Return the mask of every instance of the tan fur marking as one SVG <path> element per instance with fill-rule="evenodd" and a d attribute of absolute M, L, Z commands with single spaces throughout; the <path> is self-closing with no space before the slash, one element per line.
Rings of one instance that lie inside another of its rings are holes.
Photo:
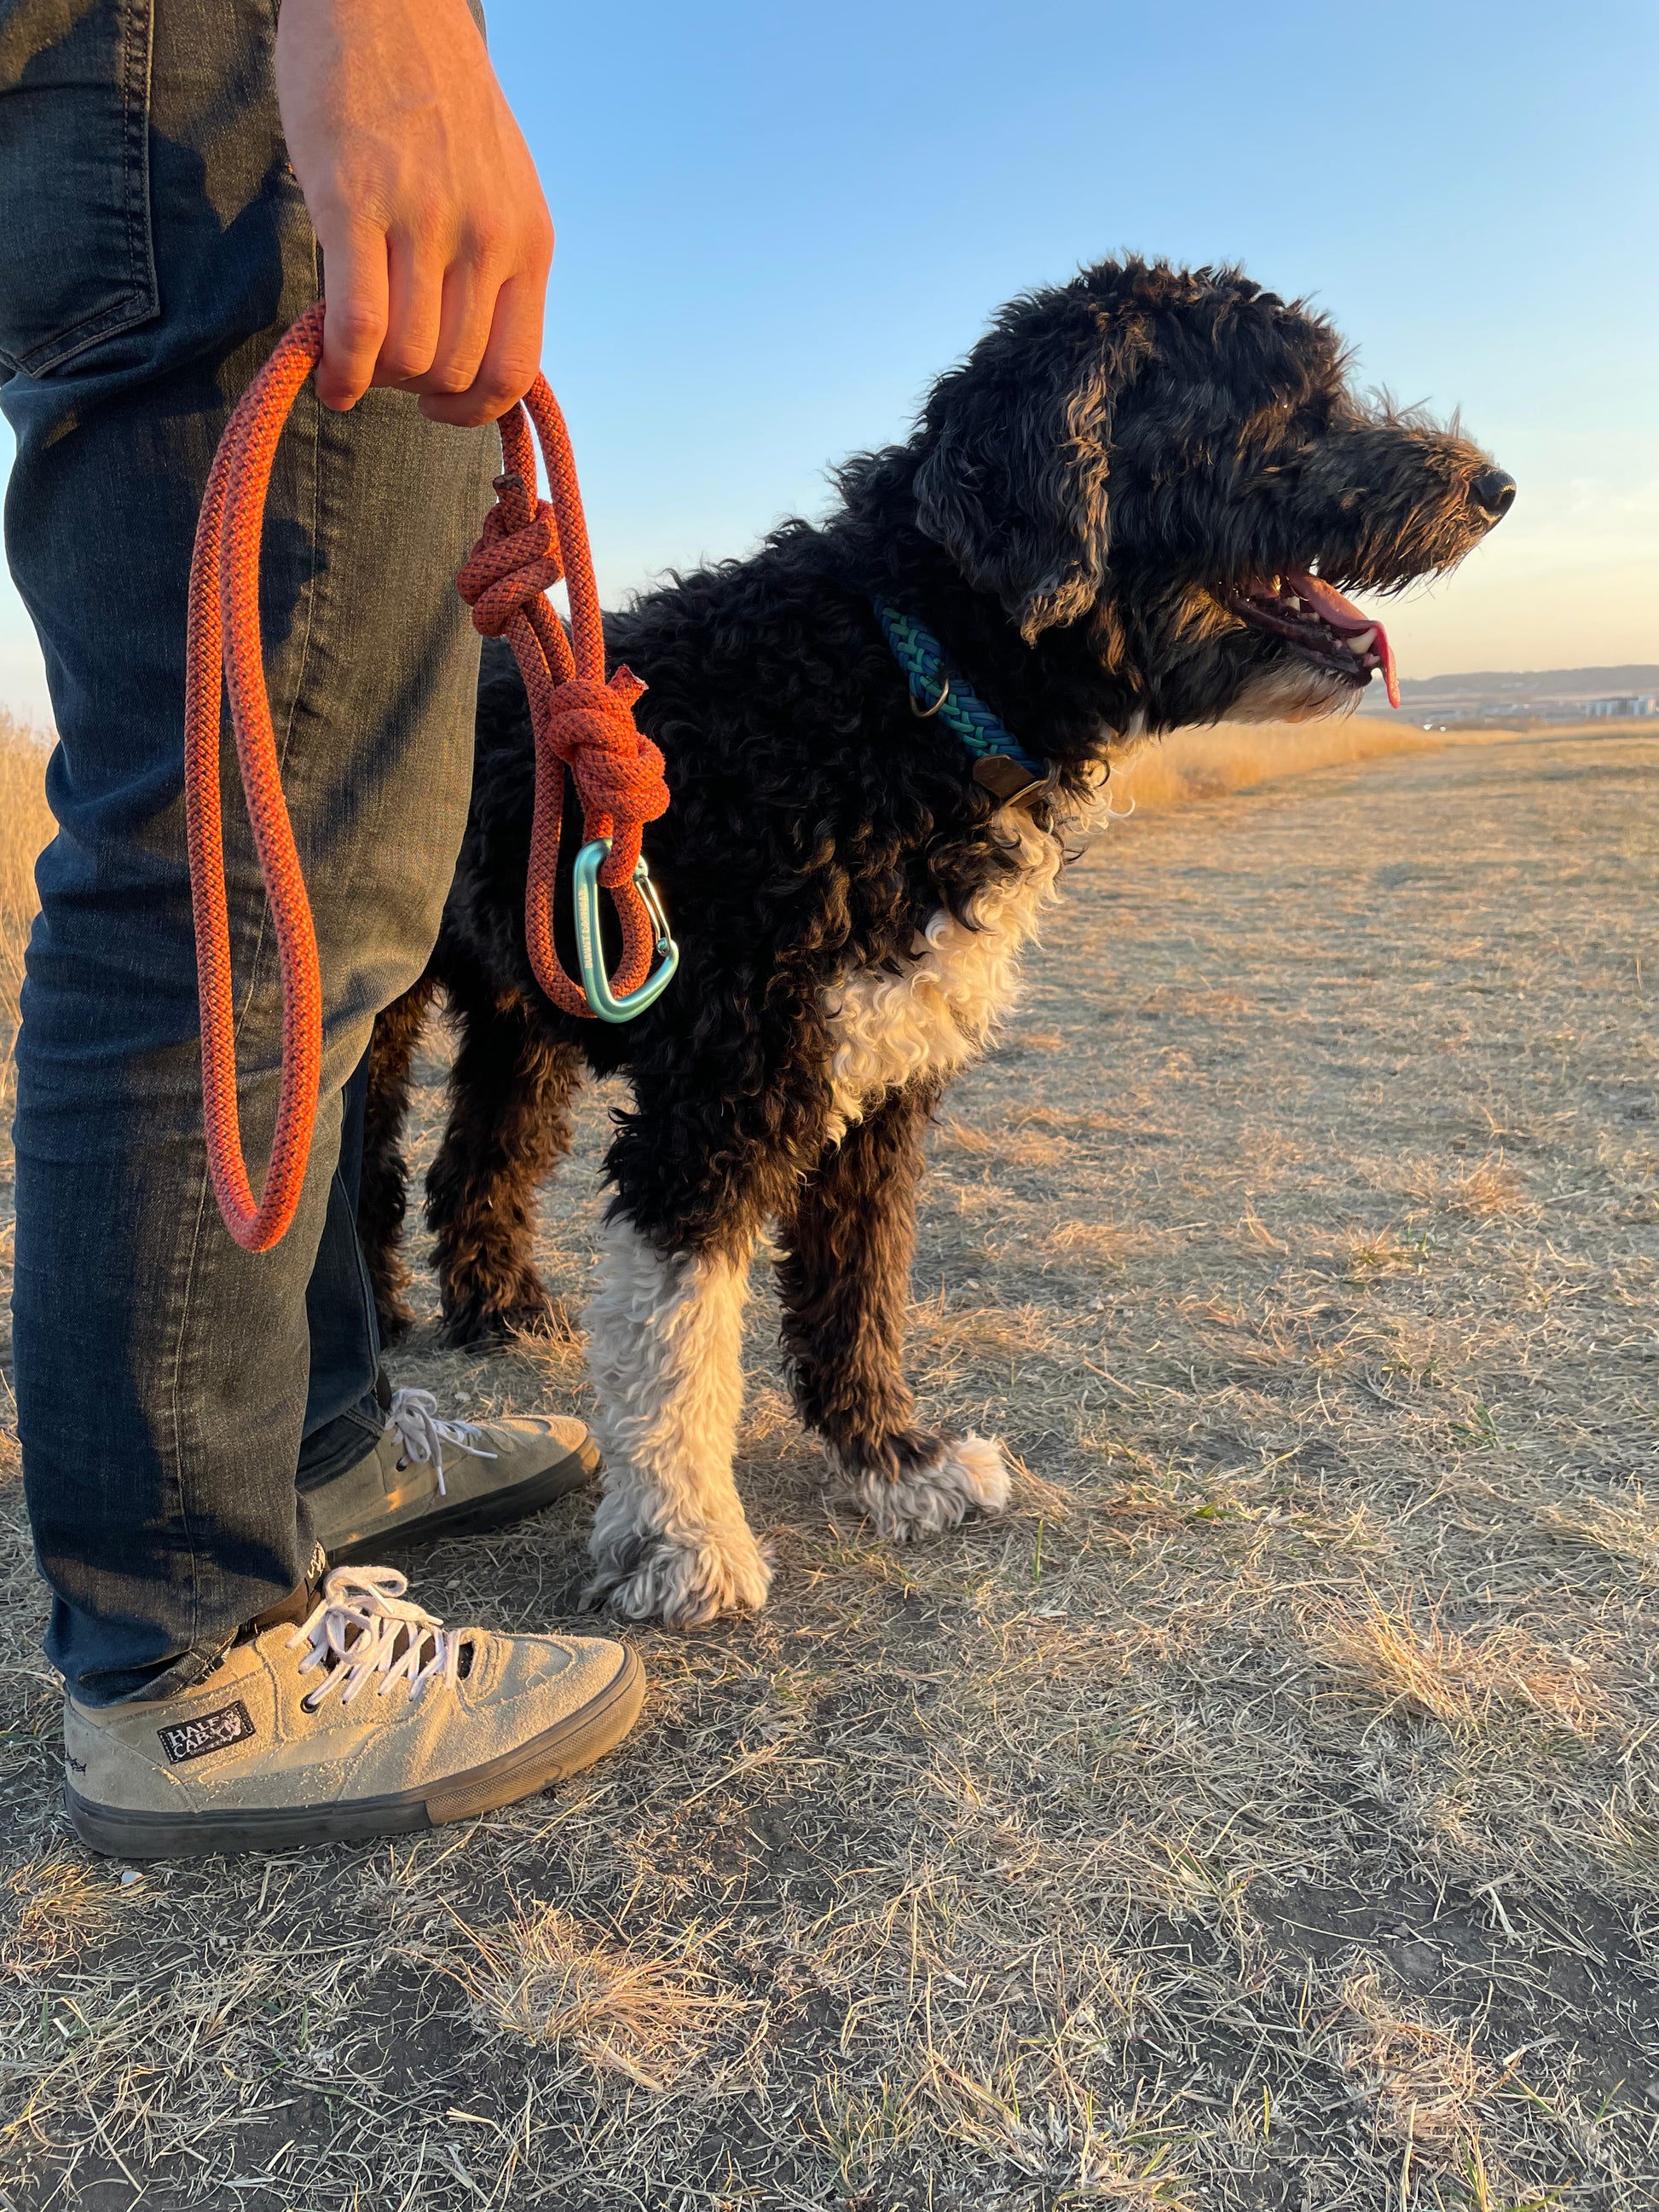
<path fill-rule="evenodd" d="M 992 1518 L 1004 1511 L 1009 1493 L 1009 1471 L 1000 1443 L 972 1434 L 945 1443 L 931 1463 L 913 1468 L 896 1482 L 866 1469 L 851 1473 L 830 1455 L 832 1467 L 841 1478 L 838 1492 L 867 1515 L 884 1538 L 898 1543 L 956 1527 L 973 1510 Z"/>
<path fill-rule="evenodd" d="M 605 1488 L 589 1545 L 598 1569 L 590 1593 L 629 1619 L 661 1618 L 675 1626 L 690 1626 L 732 1609 L 762 1604 L 769 1588 L 770 1571 L 750 1530 L 732 1480 L 732 1464 L 742 1395 L 741 1341 L 749 1262 L 708 1254 L 664 1258 L 626 1222 L 611 1221 L 601 1230 L 601 1287 L 588 1311 L 591 1372 L 600 1398 L 599 1428 L 605 1455 Z"/>
<path fill-rule="evenodd" d="M 909 960 L 900 974 L 872 969 L 858 969 L 825 993 L 825 1011 L 834 1043 L 830 1140 L 835 1143 L 885 1093 L 925 1073 L 949 1074 L 983 1051 L 1017 996 L 1019 956 L 1036 933 L 1042 909 L 1054 896 L 1063 856 L 1061 836 L 1038 830 L 1024 807 L 1011 806 L 1000 811 L 995 828 L 1018 854 L 1018 871 L 1002 873 L 975 896 L 964 922 L 940 908 L 914 940 Z M 1099 812 L 1105 796 L 1103 784 L 1090 814 Z"/>

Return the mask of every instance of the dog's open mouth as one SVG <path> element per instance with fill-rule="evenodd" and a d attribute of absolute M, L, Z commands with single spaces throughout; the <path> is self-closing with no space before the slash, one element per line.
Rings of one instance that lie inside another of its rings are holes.
<path fill-rule="evenodd" d="M 1398 709 L 1400 698 L 1393 653 L 1382 624 L 1371 619 L 1329 584 L 1307 572 L 1288 571 L 1280 575 L 1228 592 L 1225 603 L 1243 620 L 1283 638 L 1298 654 L 1317 666 L 1364 685 L 1380 668 L 1390 705 Z"/>

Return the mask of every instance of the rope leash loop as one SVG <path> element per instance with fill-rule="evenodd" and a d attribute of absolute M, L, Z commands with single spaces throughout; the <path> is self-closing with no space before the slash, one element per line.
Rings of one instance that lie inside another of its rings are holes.
<path fill-rule="evenodd" d="M 319 301 L 285 335 L 233 413 L 210 470 L 192 553 L 187 618 L 185 734 L 185 793 L 201 1029 L 204 1126 L 209 1170 L 220 1210 L 234 1241 L 250 1253 L 270 1249 L 290 1226 L 302 1191 L 316 1115 L 321 1065 L 321 986 L 314 928 L 285 800 L 262 665 L 257 579 L 261 526 L 276 443 L 301 387 L 321 354 L 324 308 Z M 243 1153 L 237 1096 L 234 1006 L 220 798 L 221 688 L 228 689 L 242 786 L 276 939 L 283 1008 L 280 1085 L 271 1148 L 263 1191 L 256 1202 Z"/>
<path fill-rule="evenodd" d="M 246 1251 L 270 1250 L 290 1227 L 302 1194 L 315 1124 L 322 1065 L 322 993 L 314 926 L 286 803 L 264 673 L 258 608 L 258 564 L 264 512 L 276 447 L 299 391 L 321 356 L 325 307 L 319 301 L 287 332 L 233 410 L 210 468 L 192 552 L 187 618 L 184 750 L 186 823 L 200 1015 L 204 1128 L 210 1176 L 229 1235 Z M 606 679 L 603 624 L 579 488 L 563 415 L 541 376 L 500 424 L 504 466 L 481 538 L 456 580 L 478 630 L 510 641 L 526 684 L 535 738 L 535 797 L 526 896 L 526 948 L 538 983 L 564 1012 L 622 1023 L 646 1010 L 671 981 L 679 957 L 641 852 L 642 828 L 668 808 L 662 752 L 637 730 L 631 709 L 646 686 L 623 666 Z M 234 1000 L 220 794 L 221 696 L 228 693 L 242 787 L 276 940 L 283 1012 L 279 1093 L 264 1189 L 255 1200 L 242 1144 L 237 1092 Z M 553 911 L 567 769 L 583 806 L 585 840 L 573 893 L 585 991 L 565 974 L 554 948 Z M 623 951 L 615 975 L 606 978 L 599 950 L 599 886 L 610 892 L 622 927 Z M 573 635 L 568 638 L 544 593 L 563 577 L 570 592 Z M 546 470 L 550 499 L 537 497 L 532 423 Z"/>

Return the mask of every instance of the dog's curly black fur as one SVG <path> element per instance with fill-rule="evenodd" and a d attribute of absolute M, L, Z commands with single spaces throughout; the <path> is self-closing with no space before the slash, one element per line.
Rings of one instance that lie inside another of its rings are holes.
<path fill-rule="evenodd" d="M 995 1489 L 969 1480 L 952 1512 L 933 1482 L 953 1447 L 916 1429 L 898 1344 L 920 1128 L 948 1067 L 897 1079 L 842 1144 L 832 1096 L 836 998 L 850 975 L 906 970 L 933 916 L 981 922 L 988 896 L 1089 805 L 1113 739 L 1224 719 L 1326 714 L 1353 702 L 1364 683 L 1240 617 L 1234 594 L 1306 570 L 1341 588 L 1385 592 L 1454 564 L 1485 534 L 1514 489 L 1462 434 L 1358 400 L 1330 324 L 1238 274 L 1121 259 L 1013 303 L 933 392 L 909 441 L 848 461 L 828 520 L 782 526 L 754 556 L 681 576 L 608 623 L 610 650 L 647 681 L 637 718 L 664 752 L 673 804 L 646 845 L 684 951 L 678 979 L 650 1012 L 622 1028 L 564 1017 L 542 997 L 527 965 L 522 913 L 533 783 L 528 712 L 509 654 L 489 646 L 480 689 L 474 799 L 455 882 L 428 975 L 378 1038 L 363 1224 L 387 1322 L 398 1319 L 396 1247 L 403 1201 L 398 1085 L 420 1012 L 440 985 L 463 1030 L 450 1129 L 428 1186 L 449 1335 L 471 1341 L 547 1313 L 529 1255 L 533 1190 L 565 1142 L 565 1106 L 580 1065 L 627 1073 L 634 1094 L 608 1154 L 612 1216 L 662 1267 L 662 1297 L 682 1297 L 699 1261 L 735 1265 L 763 1218 L 781 1224 L 786 1328 L 801 1410 L 876 1516 L 912 1484 L 931 1495 L 885 1514 L 896 1534 L 950 1519 Z M 624 1609 L 690 1619 L 756 1595 L 755 1576 L 640 1579 L 641 1550 L 698 1547 L 726 1492 L 664 1504 L 635 1408 L 611 1415 L 612 1481 L 633 1492 L 629 1524 L 600 1509 L 601 1589 Z M 916 718 L 872 609 L 878 594 L 921 617 L 1027 750 L 1052 765 L 1018 836 L 949 732 Z M 638 1326 L 662 1326 L 637 1295 Z"/>

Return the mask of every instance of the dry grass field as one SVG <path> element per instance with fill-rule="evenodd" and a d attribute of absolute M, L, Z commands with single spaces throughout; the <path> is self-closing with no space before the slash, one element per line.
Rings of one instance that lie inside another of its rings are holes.
<path fill-rule="evenodd" d="M 1137 747 L 1114 766 L 1114 781 L 1132 797 L 1137 811 L 1166 811 L 1250 787 L 1393 753 L 1439 750 L 1446 740 L 1392 723 L 1352 718 L 1333 721 L 1189 729 Z"/>
<path fill-rule="evenodd" d="M 33 860 L 52 830 L 41 784 L 45 741 L 7 711 L 0 708 L 0 1123 L 9 1124 L 9 1079 L 25 942 L 35 904 L 33 875 Z"/>
<path fill-rule="evenodd" d="M 521 1808 L 413 1843 L 137 1870 L 83 1856 L 59 1812 L 57 1711 L 8 1445 L 0 1667 L 7 1757 L 0 1876 L 0 2203 L 19 2212 L 242 2206 L 246 2212 L 934 2212 L 1105 2204 L 1136 2212 L 1518 2212 L 1551 2205 L 1631 2212 L 1659 2202 L 1658 1369 L 1659 1072 L 1654 1031 L 1658 734 L 1603 732 L 1409 752 L 1233 794 L 1217 738 L 1174 749 L 1187 805 L 1117 823 L 1073 870 L 1004 1046 L 954 1089 L 935 1138 L 915 1283 L 913 1367 L 929 1413 L 1006 1435 L 1024 1471 L 1010 1517 L 906 1552 L 826 1510 L 757 1304 L 739 1480 L 781 1565 L 771 1609 L 695 1635 L 641 1634 L 653 1692 L 635 1738 L 587 1778 Z M 584 1507 L 416 1559 L 417 1593 L 440 1613 L 516 1627 L 562 1620 L 581 1578 Z M 396 1367 L 475 1413 L 582 1399 L 580 1348 L 531 1342 L 490 1360 L 439 1352 L 423 1328 Z M 575 1164 L 544 1212 L 544 1272 L 580 1305 L 608 1097 L 587 1099 Z M 423 1141 L 441 1109 L 438 1062 L 425 1068 Z"/>

